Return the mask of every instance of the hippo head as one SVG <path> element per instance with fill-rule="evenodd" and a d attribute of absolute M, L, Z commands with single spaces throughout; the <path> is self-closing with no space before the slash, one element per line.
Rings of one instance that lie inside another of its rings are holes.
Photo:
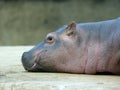
<path fill-rule="evenodd" d="M 71 64 L 73 64 L 77 54 L 77 48 L 79 45 L 80 39 L 79 41 L 78 33 L 79 33 L 76 27 L 76 23 L 74 22 L 73 22 L 68 25 L 66 25 L 54 32 L 47 34 L 47 35 L 44 40 L 37 45 L 29 51 L 28 52 L 24 52 L 22 56 L 22 63 L 24 67 L 27 71 L 41 71 L 64 72 L 70 72 L 72 68 Z M 74 64 L 74 68 L 76 65 L 77 64 Z"/>

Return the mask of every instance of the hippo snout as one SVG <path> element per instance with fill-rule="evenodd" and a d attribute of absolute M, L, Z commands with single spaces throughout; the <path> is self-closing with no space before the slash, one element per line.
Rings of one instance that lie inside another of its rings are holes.
<path fill-rule="evenodd" d="M 33 58 L 29 52 L 24 52 L 22 56 L 22 63 L 25 69 L 29 71 L 32 67 L 34 65 L 34 61 Z"/>

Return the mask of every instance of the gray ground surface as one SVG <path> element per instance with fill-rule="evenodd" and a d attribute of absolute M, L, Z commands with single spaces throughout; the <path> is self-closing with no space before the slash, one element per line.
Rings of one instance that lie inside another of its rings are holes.
<path fill-rule="evenodd" d="M 108 75 L 90 75 L 76 74 L 58 73 L 41 73 L 43 72 L 38 73 L 34 73 L 26 72 L 22 66 L 21 61 L 21 56 L 24 51 L 28 50 L 33 47 L 31 46 L 18 46 L 2 47 L 1 45 L 0 50 L 0 90 L 120 90 L 120 76 Z"/>

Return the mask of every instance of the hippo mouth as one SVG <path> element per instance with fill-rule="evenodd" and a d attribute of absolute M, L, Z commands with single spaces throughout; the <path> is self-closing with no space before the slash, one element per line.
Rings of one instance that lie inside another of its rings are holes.
<path fill-rule="evenodd" d="M 53 66 L 46 66 L 48 65 L 43 62 L 39 63 L 36 63 L 36 62 L 31 66 L 32 67 L 26 70 L 29 72 L 47 72 L 54 71 L 52 72 L 56 71 L 55 67 L 54 69 Z"/>
<path fill-rule="evenodd" d="M 27 68 L 27 71 L 32 72 L 44 71 L 42 69 L 42 67 L 39 67 L 41 66 L 36 63 L 35 63 L 30 67 L 32 68 Z"/>
<path fill-rule="evenodd" d="M 49 59 L 51 58 L 47 55 L 46 51 L 47 53 L 47 50 L 40 50 L 38 51 L 37 51 L 33 54 L 29 56 L 26 54 L 30 54 L 28 52 L 23 54 L 22 59 L 22 63 L 24 67 L 24 69 L 28 71 L 29 72 L 44 72 L 57 71 L 54 67 L 55 67 L 55 66 L 49 63 L 48 60 Z"/>
<path fill-rule="evenodd" d="M 34 55 L 31 55 L 27 52 L 23 53 L 22 58 L 22 63 L 25 69 L 25 70 L 30 71 L 37 71 L 35 72 L 39 71 L 43 71 L 43 67 L 42 67 L 44 59 L 43 61 L 44 58 L 45 60 L 45 54 L 46 50 L 41 50 L 34 53 Z"/>
<path fill-rule="evenodd" d="M 36 56 L 33 61 L 34 61 L 30 68 L 26 69 L 30 72 L 34 72 L 45 71 L 43 64 L 44 66 L 44 62 L 45 58 L 40 57 Z M 43 61 L 43 59 L 44 59 L 44 60 Z"/>

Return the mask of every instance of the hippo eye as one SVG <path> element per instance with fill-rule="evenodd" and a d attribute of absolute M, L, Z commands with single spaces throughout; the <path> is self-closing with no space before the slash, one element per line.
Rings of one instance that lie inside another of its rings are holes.
<path fill-rule="evenodd" d="M 53 36 L 49 36 L 46 38 L 46 42 L 49 43 L 53 43 L 54 41 L 54 40 Z"/>
<path fill-rule="evenodd" d="M 48 41 L 52 41 L 53 39 L 54 38 L 50 36 L 47 38 Z"/>

